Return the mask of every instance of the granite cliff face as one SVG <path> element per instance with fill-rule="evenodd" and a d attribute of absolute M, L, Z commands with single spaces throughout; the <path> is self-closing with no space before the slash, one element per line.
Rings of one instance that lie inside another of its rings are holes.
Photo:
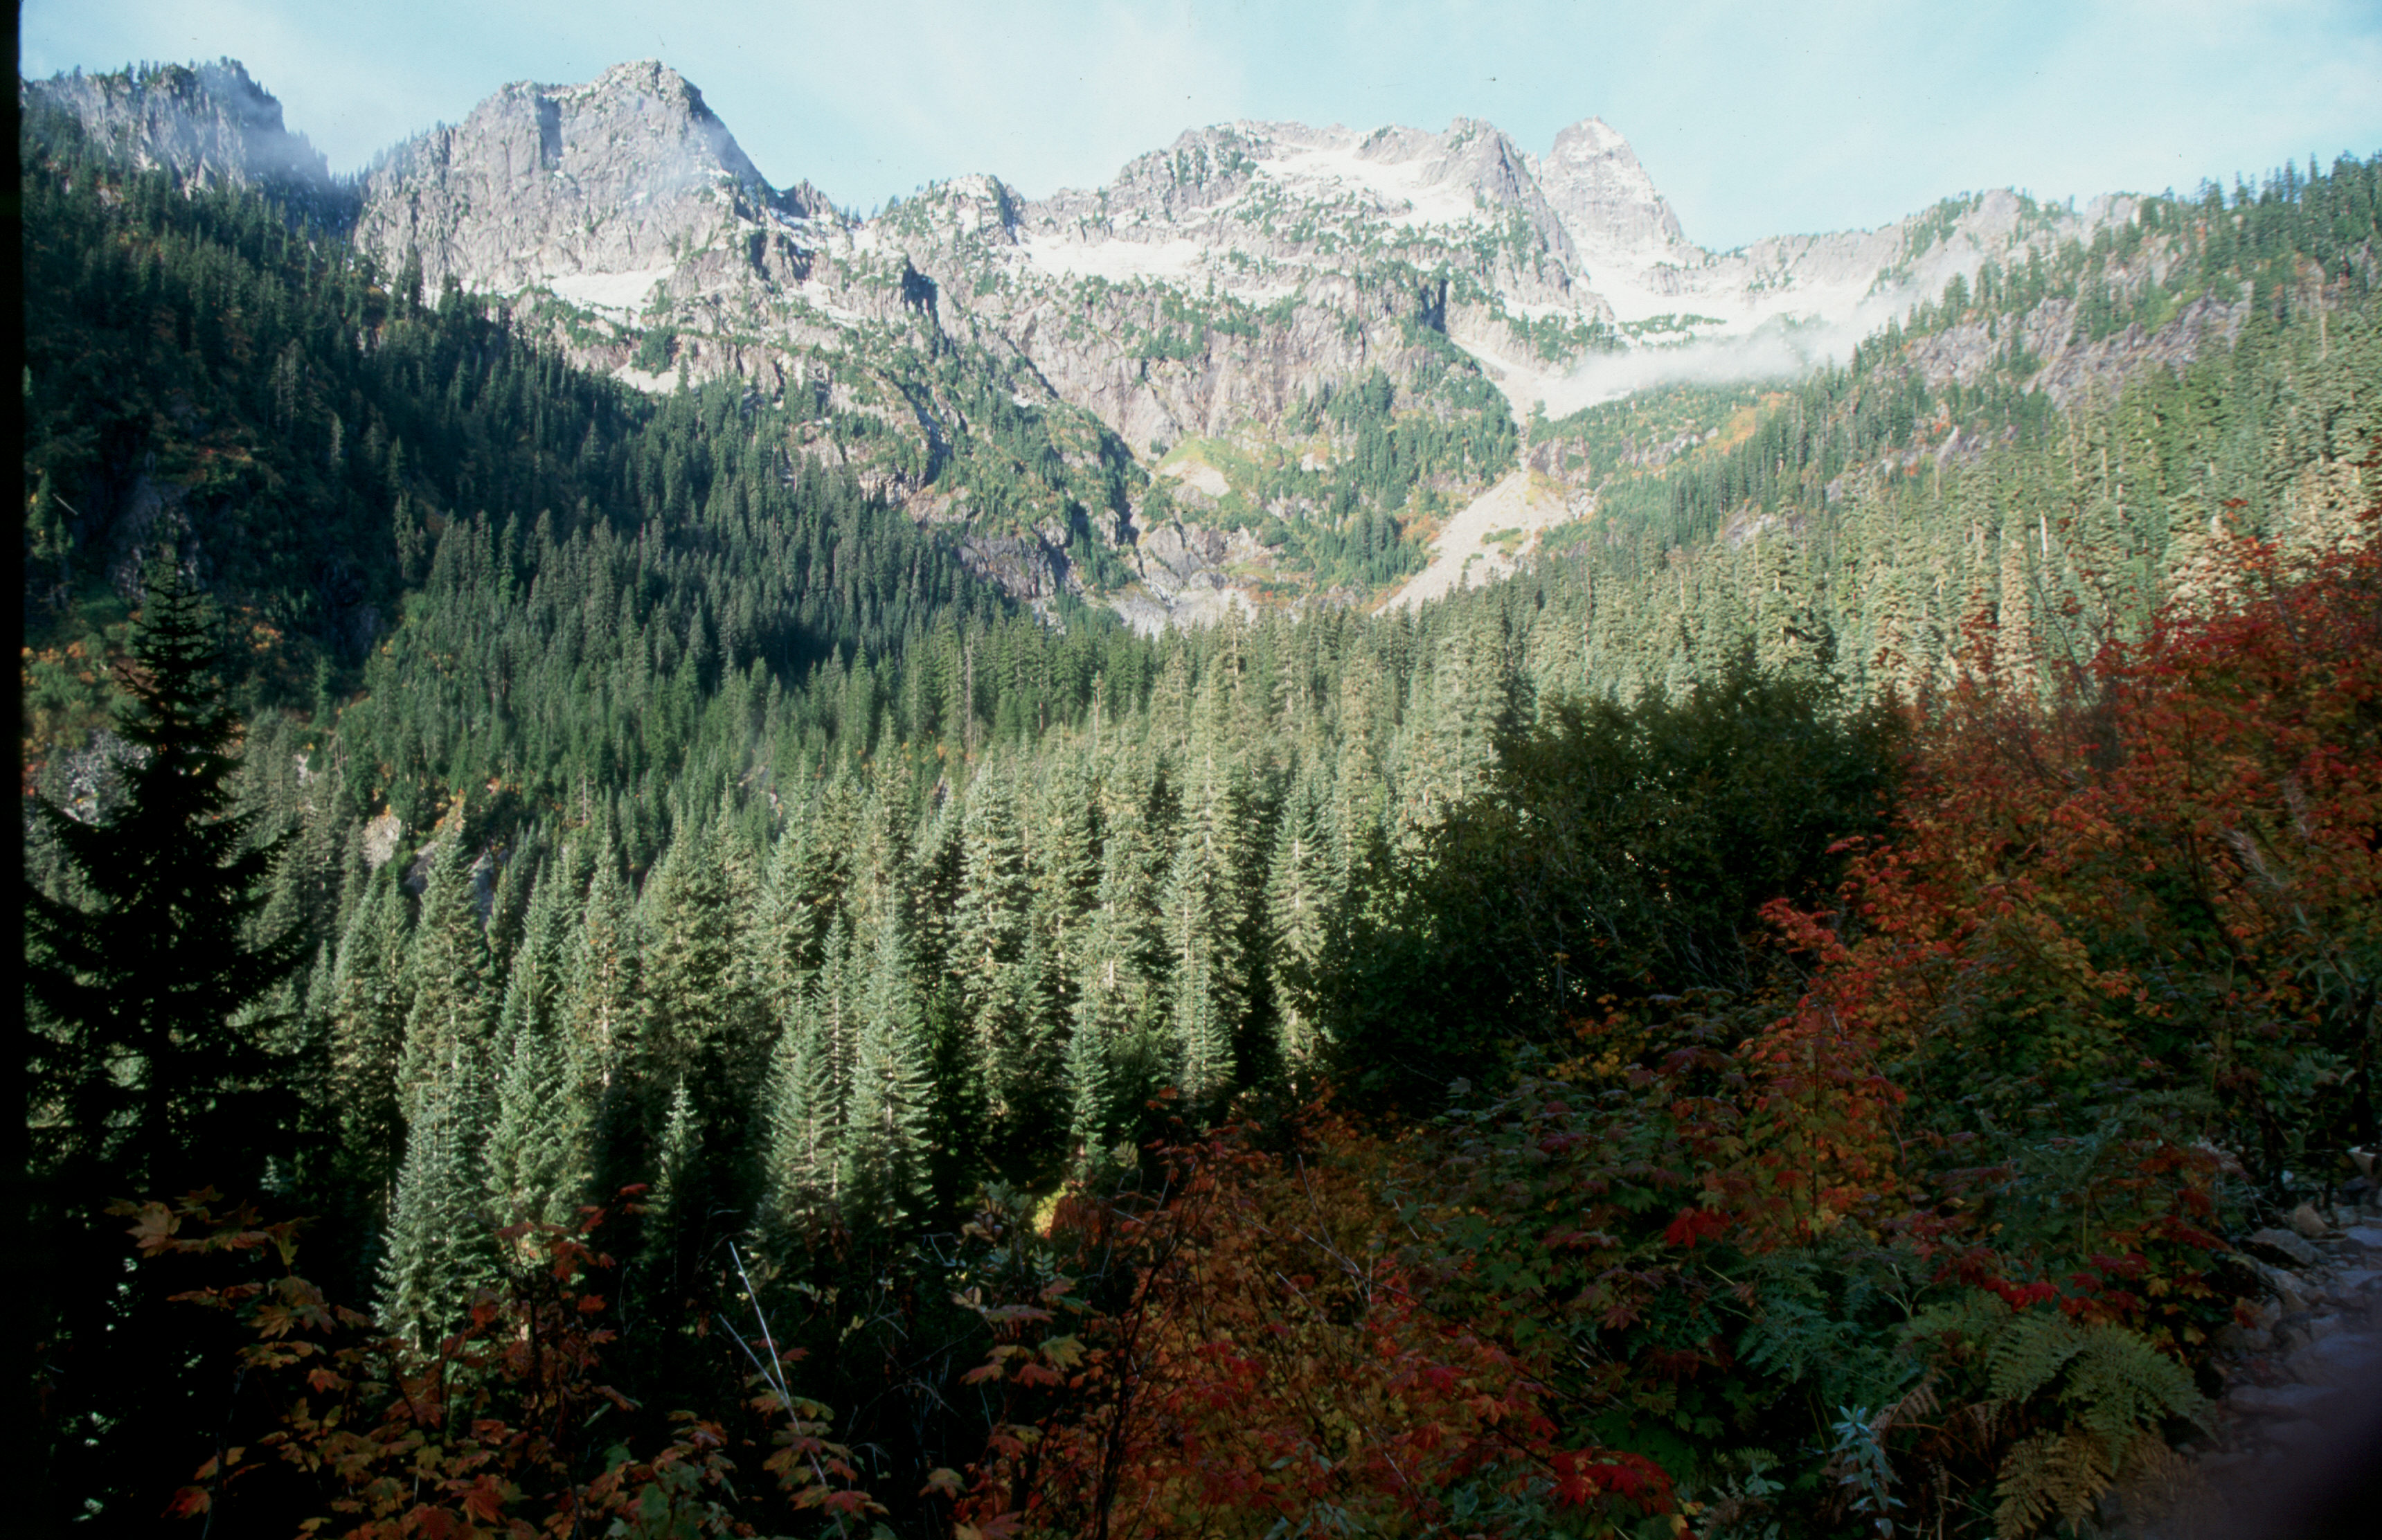
<path fill-rule="evenodd" d="M 1853 341 L 1994 260 L 2008 270 L 2134 215 L 2130 199 L 2101 200 L 2079 212 L 1999 191 L 1964 197 L 1875 230 L 1777 238 L 1723 253 L 1694 245 L 1622 134 L 1593 117 L 1563 130 L 1539 158 L 1488 123 L 1461 118 L 1442 132 L 1241 122 L 1201 129 L 1128 162 L 1106 187 L 1029 199 L 988 174 L 946 181 L 856 224 L 811 186 L 771 187 L 692 85 L 665 64 L 625 63 L 580 86 L 506 86 L 458 124 L 416 136 L 343 185 L 236 63 L 39 83 L 127 157 L 185 176 L 259 181 L 338 211 L 386 272 L 418 259 L 424 280 L 494 294 L 585 364 L 657 391 L 686 379 L 737 377 L 807 415 L 796 450 L 847 467 L 923 521 L 950 525 L 970 562 L 1024 598 L 1083 589 L 1087 569 L 1138 579 L 1136 615 L 1214 611 L 1219 588 L 1270 571 L 1271 548 L 1225 536 L 1238 487 L 1207 460 L 1202 480 L 1148 474 L 1172 447 L 1213 441 L 1261 448 L 1276 464 L 1320 465 L 1351 450 L 1312 427 L 1315 403 L 1377 370 L 1402 389 L 1458 364 L 1497 387 L 1515 419 L 1560 414 L 1667 377 L 1787 371 Z M 2150 344 L 2119 339 L 2077 352 L 2049 314 L 2037 317 L 2052 385 L 2065 391 L 2121 371 Z M 2000 344 L 1954 330 L 1932 339 L 1921 368 L 1955 378 Z M 2197 315 L 2164 345 L 2187 351 L 2226 315 Z M 1438 487 L 1460 506 L 1496 477 Z"/>
<path fill-rule="evenodd" d="M 1559 131 L 1546 158 L 1531 162 L 1531 171 L 1566 229 L 1597 256 L 1640 261 L 1666 256 L 1685 262 L 1704 254 L 1689 245 L 1675 216 L 1621 133 L 1593 117 Z"/>
<path fill-rule="evenodd" d="M 1874 230 L 1774 238 L 1726 253 L 1694 246 L 1621 133 L 1592 117 L 1561 131 L 1544 158 L 1529 154 L 1490 124 L 1461 118 L 1443 132 L 1244 122 L 1198 129 L 1126 164 L 1108 186 L 1029 201 L 989 175 L 961 177 L 854 226 L 809 184 L 772 188 L 691 83 L 656 60 L 621 65 L 580 86 L 506 86 L 463 120 L 398 145 L 345 191 L 240 66 L 227 62 L 121 77 L 65 77 L 23 89 L 49 92 L 138 163 L 352 199 L 356 241 L 390 269 L 417 255 L 426 280 L 515 297 L 523 314 L 575 314 L 569 341 L 583 361 L 660 388 L 679 372 L 635 367 L 636 341 L 656 326 L 672 330 L 669 362 L 697 377 L 737 372 L 776 389 L 818 388 L 822 408 L 870 396 L 837 391 L 835 362 L 854 362 L 890 334 L 942 335 L 1028 365 L 1029 389 L 1085 409 L 1136 450 L 1276 418 L 1293 401 L 1371 367 L 1409 368 L 1413 326 L 1441 332 L 1477 358 L 1516 404 L 1560 410 L 1597 396 L 1616 355 L 1667 355 L 1687 343 L 1874 325 L 1958 275 L 2131 217 L 2130 200 L 2104 200 L 2078 213 L 1995 191 Z"/>

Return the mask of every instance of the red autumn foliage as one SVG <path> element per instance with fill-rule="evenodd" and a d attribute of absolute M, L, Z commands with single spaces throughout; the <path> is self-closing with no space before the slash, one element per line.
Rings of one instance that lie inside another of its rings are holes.
<path fill-rule="evenodd" d="M 1541 1365 L 1491 1333 L 1438 1312 L 1404 1247 L 1398 1211 L 1386 1195 L 1401 1152 L 1327 1110 L 1315 1113 L 1288 1153 L 1264 1153 L 1235 1131 L 1153 1152 L 1165 1183 L 1151 1201 L 1072 1202 L 1053 1238 L 1081 1262 L 1125 1267 L 1133 1281 L 1123 1307 L 1095 1317 L 1078 1309 L 1063 1337 L 1047 1316 L 993 1352 L 983 1372 L 1013 1387 L 1003 1423 L 958 1509 L 964 1527 L 983 1535 L 1006 1520 L 1032 1532 L 1086 1535 L 1262 1535 L 1327 1516 L 1386 1534 L 1455 1523 L 1458 1533 L 1541 1533 L 1550 1511 L 1645 1515 L 1672 1509 L 1670 1480 L 1656 1463 L 1621 1449 L 1568 1447 L 1546 1398 Z M 1024 1396 L 1040 1361 L 1065 1372 L 1064 1395 Z"/>
<path fill-rule="evenodd" d="M 368 1316 L 326 1303 L 317 1287 L 294 1272 L 300 1222 L 263 1223 L 250 1205 L 222 1211 L 213 1191 L 175 1201 L 117 1205 L 145 1261 L 274 1251 L 281 1275 L 187 1290 L 176 1299 L 239 1315 L 257 1339 L 240 1351 L 240 1379 L 272 1408 L 273 1424 L 247 1446 L 227 1448 L 203 1464 L 169 1507 L 172 1517 L 208 1514 L 233 1490 L 270 1489 L 249 1513 L 304 1514 L 300 1533 L 355 1540 L 448 1540 L 614 1533 L 685 1535 L 744 1534 L 721 1425 L 691 1413 L 673 1413 L 674 1435 L 648 1460 L 596 1443 L 597 1412 L 633 1405 L 598 1377 L 613 1331 L 596 1323 L 607 1304 L 584 1286 L 614 1263 L 593 1244 L 607 1214 L 589 1209 L 573 1226 L 523 1223 L 497 1234 L 516 1263 L 503 1290 L 475 1297 L 467 1324 L 424 1354 L 376 1333 Z M 856 1481 L 849 1449 L 824 1440 L 823 1409 L 767 1388 L 754 1408 L 775 1423 L 778 1449 L 765 1463 L 794 1507 L 857 1513 L 879 1510 Z"/>
<path fill-rule="evenodd" d="M 2364 536 L 2342 548 L 2292 561 L 2270 543 L 2238 539 L 2224 552 L 2218 598 L 2167 605 L 2131 641 L 2112 641 L 2057 699 L 2043 701 L 1993 666 L 1987 633 L 1977 637 L 1976 665 L 1925 718 L 1894 843 L 1855 856 L 1841 918 L 1773 907 L 1772 919 L 1818 964 L 1810 990 L 1770 1056 L 1781 1070 L 1822 1063 L 1847 1087 L 1877 1057 L 1960 1059 L 1988 1095 L 2037 1098 L 2113 1084 L 2207 1091 L 2212 1132 L 2252 1140 L 2267 1165 L 2353 1141 L 2373 1124 L 2374 1033 L 2382 955 L 2382 565 L 2368 514 Z M 1875 1141 L 1813 1147 L 1814 1162 L 1852 1188 L 1874 1188 L 1882 1148 Z"/>

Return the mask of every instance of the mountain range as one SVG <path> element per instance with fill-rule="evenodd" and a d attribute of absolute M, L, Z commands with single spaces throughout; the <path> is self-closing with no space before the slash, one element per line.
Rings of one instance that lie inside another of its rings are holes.
<path fill-rule="evenodd" d="M 393 146 L 353 178 L 337 178 L 242 66 L 230 61 L 114 76 L 64 76 L 32 85 L 133 161 L 203 179 L 257 185 L 352 239 L 395 283 L 487 294 L 578 363 L 654 392 L 725 376 L 813 413 L 804 452 L 855 470 L 870 490 L 955 535 L 973 565 L 1024 598 L 1097 590 L 1145 626 L 1326 585 L 1267 521 L 1312 522 L 1332 499 L 1266 472 L 1329 473 L 1353 448 L 1318 428 L 1317 408 L 1379 371 L 1394 415 L 1420 411 L 1478 445 L 1516 437 L 1520 453 L 1468 452 L 1413 471 L 1414 497 L 1394 494 L 1399 537 L 1440 559 L 1426 588 L 1463 580 L 1463 560 L 1509 571 L 1511 550 L 1446 537 L 1491 496 L 1529 532 L 1592 513 L 1596 499 L 1513 425 L 1575 412 L 1665 380 L 1779 376 L 1804 369 L 1990 268 L 2017 272 L 2136 218 L 2134 198 L 2046 205 L 2008 190 L 1958 197 L 1879 229 L 1780 237 L 1721 253 L 1693 243 L 1620 131 L 1589 117 L 1534 155 L 1490 123 L 1460 118 L 1442 132 L 1245 121 L 1197 129 L 1126 163 L 1105 187 L 1028 199 L 993 175 L 959 176 L 860 220 L 807 182 L 772 186 L 692 84 L 661 62 L 623 63 L 583 85 L 507 85 L 467 116 Z M 2051 388 L 2095 375 L 2093 357 L 2063 312 L 2028 338 Z M 1343 601 L 1374 602 L 1425 558 L 1338 588 Z M 1990 351 L 1982 339 L 1930 366 L 1948 381 Z M 2183 355 L 2212 319 L 2189 316 Z"/>

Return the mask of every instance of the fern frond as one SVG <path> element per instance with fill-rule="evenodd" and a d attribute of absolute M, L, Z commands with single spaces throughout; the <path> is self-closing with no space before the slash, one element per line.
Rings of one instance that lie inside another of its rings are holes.
<path fill-rule="evenodd" d="M 2060 1434 L 2037 1434 L 2015 1446 L 2003 1462 L 1996 1483 L 1995 1540 L 2032 1540 L 2046 1520 L 2057 1517 L 2074 1526 L 2080 1524 L 2113 1481 L 2106 1445 L 2089 1432 L 2071 1430 Z"/>
<path fill-rule="evenodd" d="M 1989 1381 L 1992 1396 L 2000 1399 L 2025 1400 L 2048 1385 L 2083 1347 L 2084 1335 L 2064 1317 L 2051 1314 L 2030 1313 L 2016 1316 L 1995 1337 L 1988 1353 Z"/>
<path fill-rule="evenodd" d="M 1998 1399 L 1987 1399 L 1968 1404 L 1961 1409 L 1962 1413 L 1974 1423 L 1976 1435 L 1980 1440 L 1990 1442 L 1995 1436 L 1996 1428 L 2004 1413 L 2009 1410 L 2010 1402 Z"/>
<path fill-rule="evenodd" d="M 1873 1419 L 1872 1426 L 1880 1435 L 1892 1427 L 1905 1425 L 1937 1410 L 1939 1402 L 1934 1388 L 1934 1379 L 1931 1374 L 1898 1399 L 1891 1403 Z"/>
<path fill-rule="evenodd" d="M 1906 1344 L 1947 1336 L 1962 1341 L 1981 1341 L 1996 1335 L 2012 1313 L 2010 1307 L 1995 1296 L 1978 1288 L 1928 1307 L 1910 1319 L 1902 1335 Z"/>
<path fill-rule="evenodd" d="M 2075 1410 L 2078 1420 L 2115 1450 L 2131 1448 L 2137 1429 L 2153 1429 L 2169 1417 L 2204 1423 L 2208 1411 L 2189 1373 L 2132 1330 L 2100 1324 L 2084 1333 L 2061 1398 Z"/>
<path fill-rule="evenodd" d="M 2146 1431 L 2140 1433 L 2126 1449 L 2118 1467 L 2124 1474 L 2121 1495 L 2128 1515 L 2137 1522 L 2180 1514 L 2210 1498 L 2212 1491 L 2207 1477 L 2191 1461 L 2167 1446 L 2156 1434 Z"/>

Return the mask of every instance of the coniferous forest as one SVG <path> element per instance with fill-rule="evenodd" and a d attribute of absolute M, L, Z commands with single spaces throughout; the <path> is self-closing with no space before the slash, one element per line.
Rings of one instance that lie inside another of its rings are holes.
<path fill-rule="evenodd" d="M 1615 456 L 1638 399 L 1512 432 L 1600 467 L 1601 508 L 1512 579 L 1400 612 L 1321 603 L 1146 636 L 1075 598 L 1037 610 L 970 573 L 947 543 L 796 449 L 789 407 L 727 382 L 651 396 L 570 367 L 485 298 L 376 267 L 309 208 L 123 166 L 31 104 L 24 129 L 23 755 L 37 1449 L 23 1502 L 59 1528 L 384 1536 L 2040 1535 L 2181 1493 L 2226 1335 L 2253 1322 L 2265 1283 L 2236 1239 L 2303 1203 L 2355 1207 L 2382 1091 L 2382 160 L 2144 202 L 2140 225 L 2186 255 L 2151 284 L 2112 242 L 1951 291 L 1810 378 L 1741 390 L 1748 431 L 1651 467 Z M 1930 386 L 1929 339 L 2062 307 L 2082 335 L 2150 335 L 2203 295 L 2247 314 L 2215 341 L 2054 401 L 2014 339 L 1971 385 Z"/>

